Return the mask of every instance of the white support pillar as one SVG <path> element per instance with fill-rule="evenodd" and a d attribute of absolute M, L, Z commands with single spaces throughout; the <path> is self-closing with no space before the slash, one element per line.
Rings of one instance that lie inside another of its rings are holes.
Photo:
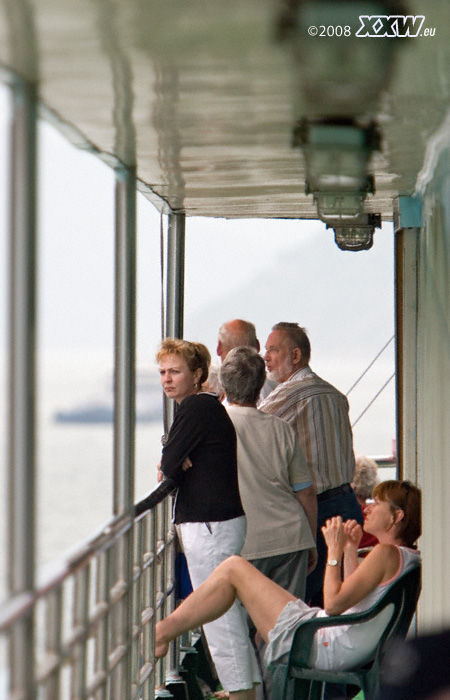
<path fill-rule="evenodd" d="M 170 213 L 169 218 L 165 275 L 166 279 L 166 288 L 165 292 L 166 300 L 165 306 L 166 310 L 164 337 L 171 337 L 182 338 L 184 330 L 184 283 L 185 261 L 185 214 Z M 164 397 L 164 424 L 166 432 L 173 421 L 174 411 L 173 401 L 169 401 Z"/>
<path fill-rule="evenodd" d="M 185 214 L 171 213 L 169 216 L 166 278 L 167 282 L 166 289 L 166 326 L 165 333 L 166 337 L 173 337 L 182 338 L 184 327 L 184 279 L 185 257 Z"/>
<path fill-rule="evenodd" d="M 134 167 L 119 166 L 116 171 L 115 210 L 115 350 L 114 423 L 114 516 L 124 516 L 133 513 L 135 468 L 135 391 L 136 329 L 136 175 Z M 133 531 L 131 528 L 114 549 L 112 564 L 114 568 L 114 582 L 122 582 L 125 594 L 117 604 L 114 615 L 111 620 L 110 639 L 111 649 L 122 646 L 126 655 L 115 672 L 111 688 L 111 700 L 120 700 L 128 696 L 133 680 L 133 643 L 132 639 L 133 625 Z"/>
<path fill-rule="evenodd" d="M 180 213 L 170 213 L 169 217 L 166 264 L 166 300 L 165 337 L 171 337 L 182 338 L 184 330 L 184 284 L 185 262 L 185 215 Z M 167 657 L 166 674 L 166 682 L 169 684 L 182 682 L 178 672 L 180 660 L 179 655 L 179 645 L 172 643 Z M 168 431 L 173 420 L 175 409 L 174 402 L 164 397 L 163 407 L 164 411 L 164 430 Z M 167 602 L 166 613 L 168 614 L 175 609 L 175 594 L 173 593 Z M 175 553 L 168 564 L 174 576 Z"/>
<path fill-rule="evenodd" d="M 122 166 L 116 170 L 116 226 L 115 267 L 115 381 L 114 404 L 114 515 L 120 515 L 130 512 L 133 506 L 134 496 L 135 375 L 136 339 L 136 185 L 135 168 Z"/>
<path fill-rule="evenodd" d="M 396 200 L 395 219 L 395 308 L 396 330 L 396 370 L 397 382 L 396 391 L 397 413 L 397 434 L 396 443 L 398 474 L 400 478 L 407 478 L 414 482 L 418 482 L 417 445 L 417 334 L 418 312 L 418 248 L 421 220 L 421 207 L 418 201 L 409 197 L 401 197 Z"/>
<path fill-rule="evenodd" d="M 32 594 L 35 583 L 35 490 L 36 422 L 36 294 L 37 287 L 36 232 L 36 212 L 37 88 L 35 83 L 16 79 L 12 87 L 13 102 L 11 168 L 10 277 L 9 332 L 9 415 L 8 504 L 9 546 L 8 579 L 10 596 Z M 16 625 L 11 636 L 10 655 L 10 688 L 21 697 L 33 698 L 33 692 L 33 616 L 31 612 L 20 624 Z"/>

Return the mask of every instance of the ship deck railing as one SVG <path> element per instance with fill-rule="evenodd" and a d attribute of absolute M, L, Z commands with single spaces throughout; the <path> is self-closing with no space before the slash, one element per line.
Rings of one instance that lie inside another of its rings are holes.
<path fill-rule="evenodd" d="M 111 520 L 97 535 L 64 558 L 45 568 L 35 589 L 15 594 L 0 605 L 1 680 L 0 696 L 13 700 L 56 699 L 65 698 L 73 700 L 151 700 L 156 696 L 171 696 L 165 689 L 166 677 L 177 677 L 179 665 L 179 643 L 172 643 L 167 657 L 158 661 L 154 656 L 154 624 L 173 609 L 175 604 L 175 560 L 176 536 L 170 520 L 171 498 L 161 484 L 154 492 L 154 507 L 136 519 L 131 515 Z"/>

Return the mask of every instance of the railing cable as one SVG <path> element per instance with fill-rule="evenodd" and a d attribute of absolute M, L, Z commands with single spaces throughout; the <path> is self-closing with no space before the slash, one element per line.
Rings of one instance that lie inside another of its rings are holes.
<path fill-rule="evenodd" d="M 387 342 L 374 358 L 363 372 L 346 393 L 347 397 L 350 393 L 358 384 L 367 373 L 381 355 L 394 339 L 396 335 L 393 335 Z"/>
<path fill-rule="evenodd" d="M 378 397 L 388 385 L 394 377 L 395 376 L 395 372 L 394 372 L 385 383 L 381 388 L 375 395 L 369 403 L 365 408 L 360 414 L 357 419 L 353 422 L 351 427 L 354 428 L 354 427 L 359 421 L 375 401 Z"/>

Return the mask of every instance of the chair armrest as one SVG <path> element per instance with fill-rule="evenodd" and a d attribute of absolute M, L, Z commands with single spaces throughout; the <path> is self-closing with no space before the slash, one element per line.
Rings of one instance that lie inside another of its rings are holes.
<path fill-rule="evenodd" d="M 397 580 L 372 607 L 362 612 L 348 614 L 344 613 L 336 616 L 310 618 L 301 623 L 295 633 L 289 657 L 289 664 L 307 668 L 314 636 L 319 629 L 334 626 L 352 625 L 369 621 L 377 615 L 389 604 L 393 604 L 394 608 L 404 609 L 416 604 L 420 589 L 420 565 L 401 575 Z"/>
<path fill-rule="evenodd" d="M 306 620 L 300 624 L 295 634 L 289 658 L 289 664 L 307 668 L 312 646 L 314 636 L 319 629 L 355 624 L 366 622 L 373 618 L 392 601 L 383 598 L 368 610 L 359 613 L 343 614 L 337 616 L 321 617 Z"/>

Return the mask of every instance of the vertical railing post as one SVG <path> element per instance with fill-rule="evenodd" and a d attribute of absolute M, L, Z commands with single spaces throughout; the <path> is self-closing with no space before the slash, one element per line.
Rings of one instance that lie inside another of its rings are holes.
<path fill-rule="evenodd" d="M 89 566 L 85 566 L 75 574 L 74 581 L 72 617 L 73 615 L 73 629 L 86 629 L 89 622 L 90 590 L 90 576 L 91 572 Z M 80 698 L 84 697 L 86 693 L 87 671 L 88 658 L 86 642 L 83 640 L 76 648 L 73 660 L 71 697 L 76 698 Z"/>
<path fill-rule="evenodd" d="M 63 613 L 63 586 L 57 586 L 47 597 L 45 612 L 45 650 L 47 655 L 60 659 L 62 654 L 62 635 Z M 45 692 L 43 696 L 46 700 L 49 699 L 59 698 L 63 693 L 61 684 L 62 668 L 61 664 L 56 665 L 50 679 L 45 686 Z"/>
<path fill-rule="evenodd" d="M 119 516 L 132 513 L 134 498 L 135 415 L 136 302 L 136 181 L 135 168 L 122 166 L 116 170 L 115 253 L 115 377 L 114 412 L 114 515 Z M 115 561 L 115 580 L 121 579 L 126 587 L 127 593 L 119 605 L 115 628 L 112 632 L 114 639 L 122 644 L 126 650 L 114 688 L 113 697 L 119 700 L 127 696 L 131 688 L 132 662 L 132 634 L 133 588 L 132 584 L 133 566 L 133 533 L 131 528 L 126 536 L 126 542 L 121 542 Z"/>
<path fill-rule="evenodd" d="M 35 554 L 35 443 L 36 421 L 35 395 L 36 339 L 35 333 L 36 317 L 36 152 L 37 146 L 36 109 L 37 91 L 36 84 L 17 79 L 12 88 L 13 101 L 11 171 L 10 276 L 9 367 L 10 389 L 8 488 L 9 562 L 9 595 L 33 591 L 34 586 Z M 13 631 L 10 652 L 10 688 L 32 699 L 34 670 L 33 647 L 34 633 L 31 612 Z"/>

